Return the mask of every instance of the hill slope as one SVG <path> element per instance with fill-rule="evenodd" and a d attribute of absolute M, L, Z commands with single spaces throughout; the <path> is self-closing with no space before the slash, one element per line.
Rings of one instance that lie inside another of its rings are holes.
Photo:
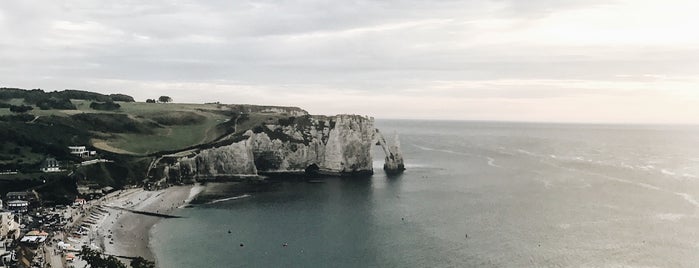
<path fill-rule="evenodd" d="M 15 171 L 20 174 L 0 175 L 0 189 L 9 189 L 2 183 L 43 180 L 48 177 L 40 173 L 41 163 L 48 157 L 54 157 L 61 162 L 62 169 L 76 177 L 77 182 L 84 180 L 96 181 L 103 186 L 119 186 L 140 181 L 147 177 L 147 163 L 161 155 L 233 139 L 252 128 L 294 116 L 304 116 L 308 113 L 301 108 L 247 105 L 158 103 L 135 102 L 132 97 L 121 94 L 105 95 L 91 92 L 71 90 L 50 92 L 39 90 L 28 90 L 0 88 L 0 172 Z M 88 158 L 82 158 L 71 154 L 67 146 L 85 145 L 90 150 L 96 150 L 98 154 Z M 94 158 L 106 158 L 115 162 L 106 164 L 97 164 L 106 168 L 81 168 L 80 163 Z M 118 169 L 119 177 L 109 173 Z"/>

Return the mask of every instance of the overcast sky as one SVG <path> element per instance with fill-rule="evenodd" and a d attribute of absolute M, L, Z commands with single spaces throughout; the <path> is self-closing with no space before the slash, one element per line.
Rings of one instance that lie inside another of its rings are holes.
<path fill-rule="evenodd" d="M 273 0 L 265 1 L 186 1 L 1 0 L 0 8 L 0 86 L 52 90 L 79 89 L 108 93 L 118 92 L 133 95 L 138 101 L 169 94 L 176 102 L 208 102 L 266 104 L 299 106 L 315 114 L 355 113 L 390 118 L 587 122 L 662 123 L 699 123 L 699 2 L 692 0 L 592 0 L 366 1 Z"/>

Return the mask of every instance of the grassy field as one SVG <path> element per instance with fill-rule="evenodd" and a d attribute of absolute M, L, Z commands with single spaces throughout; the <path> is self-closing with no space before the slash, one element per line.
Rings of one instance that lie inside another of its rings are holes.
<path fill-rule="evenodd" d="M 175 123 L 152 129 L 154 133 L 120 133 L 112 135 L 109 139 L 94 139 L 94 145 L 101 149 L 121 153 L 144 155 L 160 151 L 178 149 L 212 141 L 223 134 L 216 126 L 224 122 L 229 118 L 217 112 L 223 110 L 214 105 L 196 104 L 120 103 L 121 107 L 119 113 L 125 113 L 135 120 L 157 122 L 167 114 L 169 119 L 175 116 L 175 120 L 178 115 L 201 118 L 195 122 L 187 122 L 180 124 Z M 79 110 L 86 112 L 101 112 L 89 108 L 89 103 L 83 103 L 75 102 Z"/>
<path fill-rule="evenodd" d="M 120 154 L 142 156 L 163 151 L 172 151 L 211 142 L 224 135 L 229 133 L 233 124 L 229 121 L 242 112 L 246 113 L 245 118 L 238 121 L 235 134 L 240 134 L 264 123 L 277 123 L 278 119 L 288 117 L 287 113 L 267 112 L 263 111 L 264 107 L 255 107 L 247 105 L 160 103 L 128 102 L 118 102 L 120 109 L 109 111 L 91 109 L 91 100 L 70 100 L 77 109 L 73 110 L 64 110 L 56 109 L 42 110 L 37 107 L 27 113 L 37 116 L 36 122 L 42 124 L 49 124 L 58 121 L 89 131 L 91 145 L 98 149 Z M 23 99 L 11 99 L 4 102 L 15 105 L 28 105 Z M 12 114 L 6 107 L 0 110 L 0 115 Z M 27 158 L 35 158 L 40 156 L 27 153 Z M 30 162 L 38 159 L 25 159 Z M 252 113 L 245 109 L 253 109 Z"/>
<path fill-rule="evenodd" d="M 130 120 L 138 124 L 151 126 L 148 133 L 136 133 L 127 131 L 114 133 L 93 132 L 96 138 L 92 139 L 92 145 L 99 149 L 121 154 L 144 155 L 166 150 L 175 150 L 213 141 L 225 133 L 218 125 L 231 119 L 223 114 L 230 106 L 211 104 L 146 103 L 140 102 L 117 102 L 122 108 L 112 111 L 103 111 L 90 108 L 92 101 L 82 100 L 71 100 L 77 110 L 60 110 L 54 109 L 42 110 L 37 107 L 27 113 L 44 118 L 55 116 L 66 118 L 73 115 L 85 113 L 90 114 L 126 114 Z M 13 99 L 8 102 L 17 105 L 24 104 L 23 99 Z M 12 114 L 7 107 L 0 110 L 0 115 Z"/>
<path fill-rule="evenodd" d="M 170 126 L 167 128 L 157 129 L 155 134 L 117 134 L 115 138 L 109 140 L 103 141 L 111 147 L 118 148 L 128 153 L 143 155 L 166 150 L 170 150 L 187 147 L 212 141 L 222 134 L 215 130 L 217 125 L 224 122 L 224 118 L 214 118 L 208 117 L 203 123 L 192 125 Z"/>
<path fill-rule="evenodd" d="M 306 112 L 300 108 L 252 105 L 246 105 L 121 102 L 133 98 L 121 96 L 112 97 L 95 93 L 79 91 L 42 92 L 37 90 L 3 89 L 0 93 L 0 101 L 4 105 L 30 105 L 34 108 L 24 114 L 12 113 L 9 108 L 0 108 L 0 170 L 19 170 L 19 175 L 0 175 L 0 193 L 31 188 L 36 190 L 45 198 L 59 203 L 70 202 L 77 193 L 75 183 L 96 183 L 102 186 L 108 185 L 118 188 L 130 183 L 139 183 L 148 177 L 153 155 L 171 154 L 191 147 L 206 148 L 229 144 L 245 138 L 242 134 L 249 130 L 266 131 L 265 124 L 299 121 Z M 85 160 L 70 154 L 68 148 L 72 145 L 87 145 L 100 151 L 99 157 L 115 161 L 77 168 L 74 164 Z M 42 161 L 50 155 L 65 164 L 69 172 L 47 174 L 38 172 Z M 93 107 L 112 110 L 99 110 L 90 107 L 93 102 L 98 102 Z M 116 101 L 118 108 L 110 101 Z"/>

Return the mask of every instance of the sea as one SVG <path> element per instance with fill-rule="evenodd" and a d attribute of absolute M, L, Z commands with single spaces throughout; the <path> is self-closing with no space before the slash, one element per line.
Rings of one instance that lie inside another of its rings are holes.
<path fill-rule="evenodd" d="M 699 126 L 524 123 L 447 121 L 377 120 L 376 126 L 389 137 L 398 132 L 407 170 L 399 176 L 387 176 L 382 169 L 384 155 L 378 146 L 374 152 L 374 175 L 366 178 L 325 178 L 321 181 L 282 180 L 248 191 L 234 185 L 208 185 L 219 190 L 215 201 L 176 210 L 186 218 L 162 220 L 151 231 L 151 246 L 160 267 L 699 267 Z"/>

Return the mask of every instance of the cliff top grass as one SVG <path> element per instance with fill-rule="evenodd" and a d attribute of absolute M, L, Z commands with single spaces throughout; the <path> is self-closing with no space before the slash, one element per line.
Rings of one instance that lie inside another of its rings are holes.
<path fill-rule="evenodd" d="M 227 110 L 224 106 L 209 104 L 142 103 L 138 102 L 117 102 L 121 107 L 113 111 L 103 111 L 90 108 L 92 101 L 80 100 L 70 100 L 77 108 L 73 110 L 61 109 L 54 109 L 44 110 L 36 108 L 26 113 L 39 117 L 40 121 L 49 124 L 63 118 L 79 119 L 76 125 L 94 134 L 89 144 L 103 150 L 122 154 L 145 155 L 161 151 L 187 147 L 198 144 L 209 142 L 224 134 L 224 130 L 217 128 L 218 125 L 229 119 L 223 112 Z M 12 114 L 7 108 L 0 115 Z M 108 128 L 100 128 L 99 122 L 103 122 Z M 122 115 L 109 120 L 110 115 Z"/>
<path fill-rule="evenodd" d="M 304 110 L 293 107 L 281 107 L 248 105 L 161 103 L 136 102 L 129 96 L 118 94 L 106 95 L 83 91 L 74 91 L 46 92 L 38 90 L 0 89 L 0 104 L 33 107 L 20 118 L 8 108 L 0 108 L 0 124 L 13 130 L 3 134 L 7 144 L 0 148 L 0 166 L 10 162 L 3 163 L 3 157 L 9 161 L 39 164 L 43 155 L 55 153 L 61 146 L 74 145 L 89 145 L 101 150 L 117 154 L 136 156 L 145 156 L 161 152 L 174 151 L 212 142 L 227 135 L 239 134 L 256 126 L 267 123 L 276 123 L 279 119 L 293 115 L 306 114 Z M 100 104 L 109 103 L 108 107 L 118 107 L 110 110 L 93 109 L 103 107 L 94 103 Z M 9 144 L 15 139 L 25 140 L 22 144 Z M 41 133 L 41 127 L 55 130 Z M 36 146 L 32 143 L 45 143 L 44 146 Z M 48 152 L 43 147 L 53 147 Z M 17 121 L 27 117 L 26 122 Z M 65 127 L 71 130 L 66 134 Z M 51 137 L 50 133 L 58 137 Z"/>
<path fill-rule="evenodd" d="M 257 126 L 268 124 L 277 124 L 279 120 L 293 116 L 299 117 L 308 114 L 304 110 L 294 107 L 284 107 L 249 105 L 162 103 L 135 102 L 130 96 L 115 94 L 106 95 L 97 93 L 73 90 L 46 92 L 42 90 L 27 90 L 0 88 L 0 171 L 19 171 L 18 175 L 0 175 L 0 190 L 7 190 L 41 186 L 48 190 L 47 196 L 55 195 L 66 200 L 66 191 L 51 191 L 54 179 L 47 179 L 45 186 L 42 177 L 56 177 L 56 183 L 73 186 L 83 180 L 92 183 L 120 187 L 128 183 L 137 183 L 147 179 L 150 164 L 154 157 L 197 147 L 213 145 L 217 142 L 225 142 Z M 114 163 L 104 163 L 81 167 L 70 165 L 86 160 L 70 154 L 67 147 L 72 145 L 85 145 L 96 148 L 102 158 L 111 159 Z M 48 156 L 56 157 L 70 171 L 48 175 L 39 171 L 41 162 Z"/>

